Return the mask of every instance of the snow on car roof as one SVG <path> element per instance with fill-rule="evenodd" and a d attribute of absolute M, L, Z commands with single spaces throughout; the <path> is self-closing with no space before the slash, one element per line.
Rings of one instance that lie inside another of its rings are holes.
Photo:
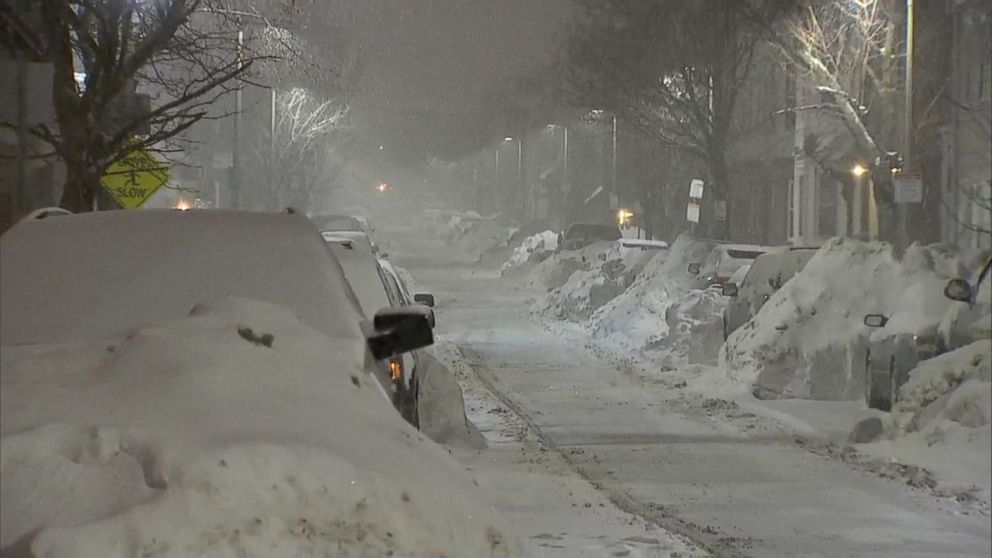
<path fill-rule="evenodd" d="M 290 308 L 307 324 L 332 337 L 359 338 L 361 314 L 341 270 L 310 223 L 300 215 L 213 210 L 178 211 L 164 210 L 112 211 L 67 216 L 18 224 L 0 237 L 0 251 L 4 265 L 0 267 L 0 340 L 4 345 L 97 339 L 149 323 L 185 316 L 195 304 L 230 296 L 266 301 Z"/>
<path fill-rule="evenodd" d="M 669 248 L 669 244 L 667 242 L 658 240 L 636 239 L 630 238 L 623 238 L 618 241 L 623 247 L 637 247 L 656 248 L 660 249 Z"/>

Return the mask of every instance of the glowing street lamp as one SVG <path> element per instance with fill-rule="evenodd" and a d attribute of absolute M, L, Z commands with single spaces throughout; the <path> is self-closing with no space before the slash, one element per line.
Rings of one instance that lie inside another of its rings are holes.
<path fill-rule="evenodd" d="M 621 227 L 629 227 L 631 223 L 634 216 L 634 212 L 624 208 L 618 209 L 617 215 L 618 225 Z"/>
<path fill-rule="evenodd" d="M 192 208 L 190 203 L 181 197 L 173 208 L 180 211 L 186 211 Z"/>
<path fill-rule="evenodd" d="M 868 172 L 868 168 L 858 162 L 851 170 L 852 175 L 859 178 L 866 174 Z"/>
<path fill-rule="evenodd" d="M 376 188 L 380 193 L 384 193 L 390 189 L 390 185 L 386 182 L 381 182 L 383 183 L 378 184 Z"/>

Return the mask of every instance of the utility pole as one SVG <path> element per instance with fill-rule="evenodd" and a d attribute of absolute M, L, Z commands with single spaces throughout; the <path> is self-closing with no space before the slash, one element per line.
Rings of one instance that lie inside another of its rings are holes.
<path fill-rule="evenodd" d="M 25 190 L 27 167 L 27 145 L 28 141 L 27 120 L 27 65 L 25 54 L 21 48 L 15 48 L 18 78 L 17 85 L 17 161 L 16 165 L 17 171 L 17 179 L 12 192 L 12 212 L 15 219 L 19 217 L 21 211 L 25 204 L 23 199 Z M 15 6 L 21 17 L 25 17 L 27 10 L 27 0 L 19 0 Z"/>
<path fill-rule="evenodd" d="M 617 191 L 617 121 L 616 114 L 614 112 L 612 118 L 612 140 L 611 171 L 611 194 L 612 198 L 616 199 L 618 194 Z"/>
<path fill-rule="evenodd" d="M 905 36 L 906 48 L 905 75 L 903 139 L 903 170 L 912 171 L 911 162 L 913 143 L 913 77 L 914 55 L 914 0 L 906 0 L 906 25 Z M 903 245 L 908 244 L 908 204 L 904 203 L 898 205 L 898 223 L 899 243 Z"/>
<path fill-rule="evenodd" d="M 240 205 L 241 172 L 240 163 L 240 121 L 242 109 L 242 82 L 239 76 L 235 92 L 235 110 L 233 122 L 231 187 L 231 197 L 230 201 L 232 209 L 238 209 Z M 243 43 L 243 30 L 240 26 L 237 35 L 236 56 L 237 70 L 242 71 L 243 57 L 242 51 Z"/>

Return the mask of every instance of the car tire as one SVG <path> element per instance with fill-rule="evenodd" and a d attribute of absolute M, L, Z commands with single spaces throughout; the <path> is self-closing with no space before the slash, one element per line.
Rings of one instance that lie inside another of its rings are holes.
<path fill-rule="evenodd" d="M 397 393 L 397 407 L 402 417 L 415 428 L 419 429 L 419 383 L 415 375 L 411 380 L 411 384 L 409 388 L 402 387 Z"/>
<path fill-rule="evenodd" d="M 871 365 L 870 352 L 866 356 L 866 373 L 865 400 L 868 407 L 874 409 L 889 412 L 892 406 L 892 400 L 891 371 L 883 372 L 874 371 Z"/>

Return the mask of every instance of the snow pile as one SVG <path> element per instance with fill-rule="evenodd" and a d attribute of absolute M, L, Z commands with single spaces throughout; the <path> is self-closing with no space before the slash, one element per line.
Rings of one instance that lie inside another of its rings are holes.
<path fill-rule="evenodd" d="M 891 320 L 877 335 L 911 334 L 937 325 L 950 303 L 942 294 L 947 278 L 959 275 L 966 268 L 941 247 L 913 245 L 898 259 L 889 244 L 834 238 L 827 242 L 802 270 L 773 295 L 754 318 L 730 336 L 721 353 L 733 381 L 750 386 L 758 397 L 790 397 L 816 399 L 858 399 L 864 394 L 865 354 L 870 331 L 863 323 L 865 313 L 881 313 Z"/>
<path fill-rule="evenodd" d="M 102 557 L 147 555 L 338 556 L 517 556 L 519 551 L 461 467 L 438 447 L 407 425 L 382 395 L 374 380 L 349 361 L 340 343 L 319 334 L 280 306 L 227 298 L 214 304 L 198 305 L 188 317 L 136 330 L 118 339 L 69 344 L 5 347 L 2 354 L 0 480 L 3 511 L 0 527 L 0 550 L 42 556 Z"/>
<path fill-rule="evenodd" d="M 577 270 L 589 270 L 601 266 L 614 243 L 603 241 L 605 242 L 595 242 L 583 248 L 576 250 L 564 250 L 556 253 L 537 264 L 526 274 L 524 281 L 527 286 L 542 288 L 545 292 L 563 286 Z"/>
<path fill-rule="evenodd" d="M 589 318 L 594 311 L 624 291 L 626 287 L 623 276 L 610 274 L 605 271 L 607 263 L 588 269 L 579 269 L 572 274 L 564 285 L 549 292 L 538 304 L 537 311 L 557 318 L 580 322 Z"/>
<path fill-rule="evenodd" d="M 900 388 L 898 399 L 893 411 L 893 426 L 896 433 L 921 432 L 935 434 L 950 423 L 969 428 L 988 427 L 992 418 L 992 341 L 980 340 L 934 358 L 923 361 L 911 372 L 909 381 Z"/>
<path fill-rule="evenodd" d="M 565 284 L 548 292 L 546 296 L 538 302 L 537 311 L 556 318 L 580 322 L 589 319 L 593 313 L 616 297 L 625 292 L 650 260 L 663 251 L 657 250 L 622 250 L 619 243 L 615 243 L 606 255 L 606 260 L 599 265 L 591 264 L 588 269 L 580 269 L 572 273 Z"/>
<path fill-rule="evenodd" d="M 552 231 L 549 230 L 524 238 L 520 246 L 516 247 L 511 255 L 501 266 L 501 274 L 506 274 L 529 263 L 535 263 L 541 261 L 547 257 L 549 253 L 557 248 L 558 236 Z"/>
<path fill-rule="evenodd" d="M 973 502 L 987 510 L 992 491 L 992 423 L 992 341 L 984 339 L 920 363 L 911 373 L 909 381 L 901 387 L 886 428 L 887 436 L 858 449 L 888 461 L 917 465 L 933 472 L 943 493 L 953 495 L 962 503 Z"/>
<path fill-rule="evenodd" d="M 477 259 L 481 258 L 483 254 L 491 250 L 503 248 L 509 240 L 516 228 L 507 225 L 494 218 L 472 219 L 462 218 L 451 232 L 450 244 L 463 253 Z"/>
<path fill-rule="evenodd" d="M 669 251 L 660 253 L 648 261 L 624 294 L 613 299 L 597 311 L 591 318 L 590 323 L 594 336 L 628 350 L 654 350 L 661 349 L 674 324 L 681 334 L 691 330 L 693 324 L 706 320 L 711 303 L 709 294 L 689 293 L 688 288 L 694 278 L 687 270 L 689 263 L 703 261 L 714 246 L 713 242 L 697 240 L 684 234 L 678 237 Z M 680 311 L 690 313 L 684 317 L 673 316 L 669 319 L 669 309 L 678 302 Z"/>

